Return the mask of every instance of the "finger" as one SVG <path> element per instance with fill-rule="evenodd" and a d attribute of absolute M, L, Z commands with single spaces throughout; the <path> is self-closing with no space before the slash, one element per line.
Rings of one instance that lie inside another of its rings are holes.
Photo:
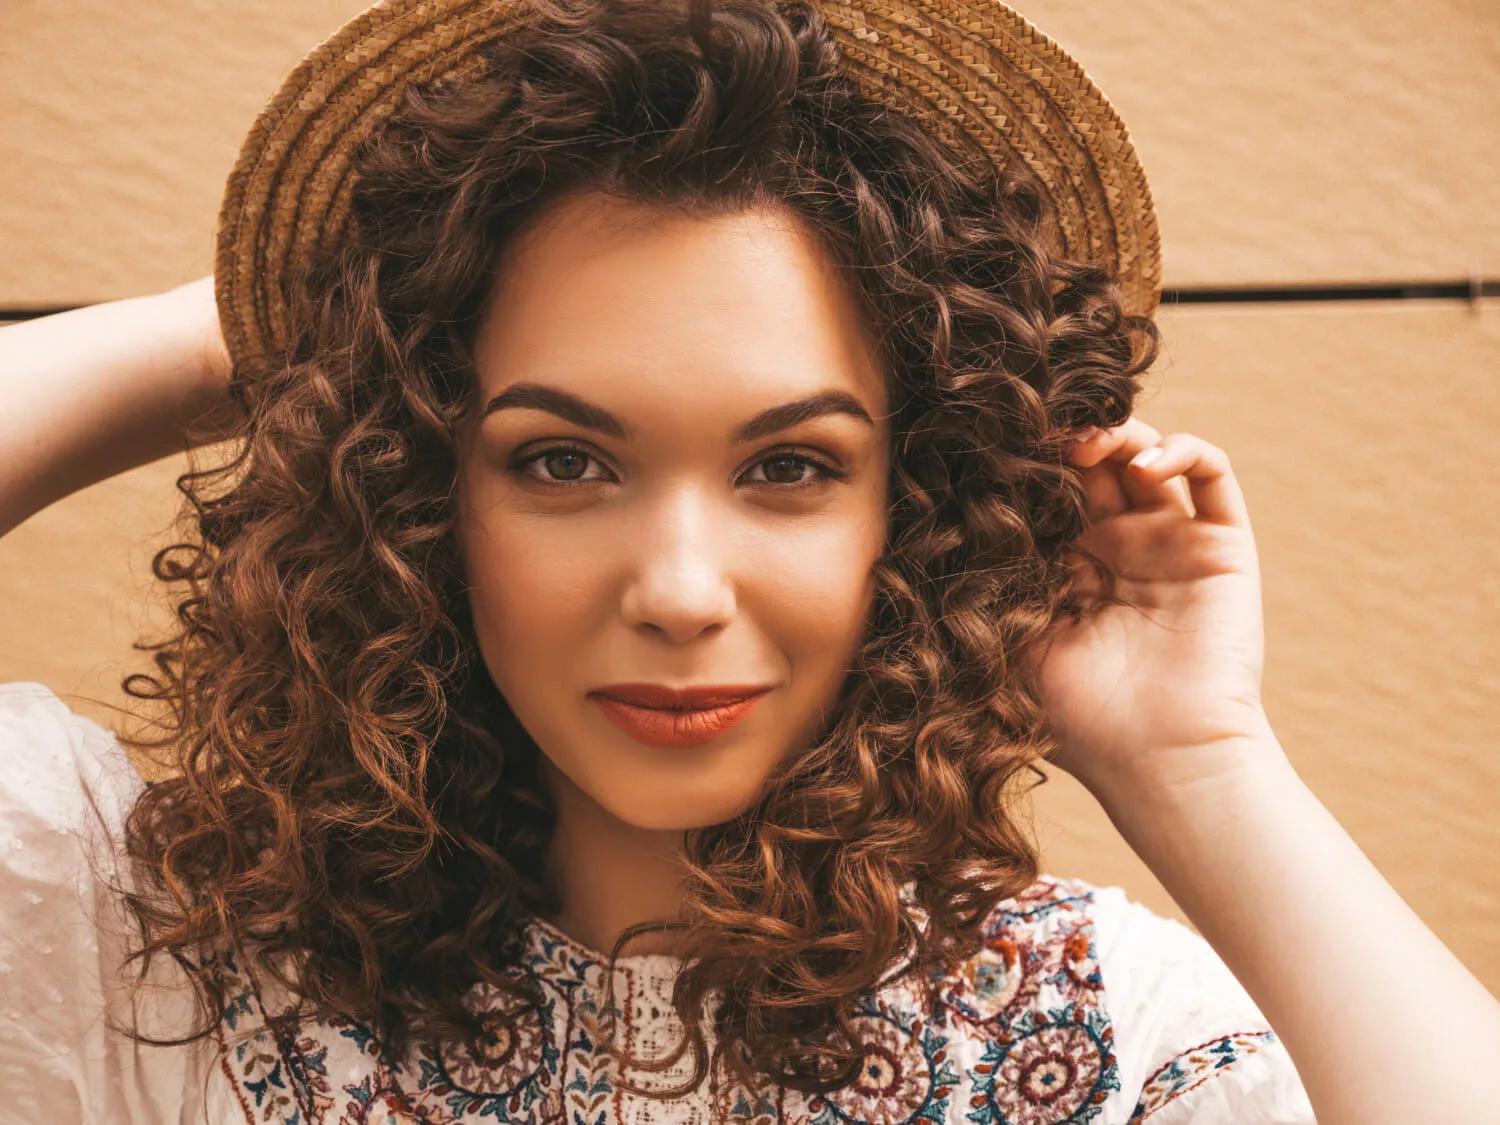
<path fill-rule="evenodd" d="M 1118 468 L 1111 462 L 1082 470 L 1081 478 L 1087 500 L 1087 508 L 1091 523 L 1130 510 L 1131 501 L 1122 488 Z"/>
<path fill-rule="evenodd" d="M 1144 448 L 1156 435 L 1153 429 L 1138 419 L 1132 418 L 1119 426 L 1111 428 L 1096 428 L 1082 435 L 1069 453 L 1068 460 L 1083 470 L 1080 475 L 1087 501 L 1087 508 L 1091 523 L 1131 510 L 1132 502 L 1122 486 L 1119 457 L 1121 450 Z"/>
<path fill-rule="evenodd" d="M 1175 510 L 1191 518 L 1195 513 L 1187 483 L 1180 475 L 1151 473 L 1139 459 L 1145 457 L 1164 456 L 1169 448 L 1175 448 L 1183 439 L 1198 440 L 1187 434 L 1172 434 L 1165 437 L 1159 442 L 1139 450 L 1122 465 L 1122 490 L 1129 500 L 1133 510 Z M 1153 454 L 1152 450 L 1161 450 L 1161 454 Z M 1155 468 L 1154 460 L 1149 467 Z"/>
<path fill-rule="evenodd" d="M 1097 432 L 1079 441 L 1070 453 L 1069 460 L 1080 467 L 1092 467 L 1108 459 L 1127 461 L 1141 450 L 1160 441 L 1162 434 L 1138 417 L 1133 416 L 1119 426 Z"/>
<path fill-rule="evenodd" d="M 1185 482 L 1175 479 L 1162 483 L 1141 475 L 1126 467 L 1132 458 L 1161 441 L 1163 436 L 1153 427 L 1135 416 L 1120 426 L 1091 435 L 1074 447 L 1069 457 L 1076 463 L 1085 466 L 1085 485 L 1101 517 L 1134 509 L 1175 508 L 1190 517 L 1194 512 Z"/>
<path fill-rule="evenodd" d="M 1222 449 L 1191 434 L 1177 433 L 1165 437 L 1160 446 L 1162 452 L 1143 466 L 1138 459 L 1131 462 L 1128 471 L 1142 482 L 1159 486 L 1174 479 L 1184 479 L 1197 519 L 1232 526 L 1249 526 L 1248 512 L 1242 491 L 1230 465 L 1228 455 Z"/>

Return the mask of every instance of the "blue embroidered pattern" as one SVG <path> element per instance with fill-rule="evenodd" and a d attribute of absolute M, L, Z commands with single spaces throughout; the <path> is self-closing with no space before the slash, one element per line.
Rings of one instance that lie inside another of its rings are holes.
<path fill-rule="evenodd" d="M 1177 1055 L 1156 1071 L 1147 1081 L 1127 1125 L 1137 1125 L 1174 1100 L 1207 1081 L 1226 1068 L 1257 1052 L 1262 1045 L 1279 1042 L 1273 1031 L 1267 1030 L 1237 1033 L 1212 1040 Z"/>

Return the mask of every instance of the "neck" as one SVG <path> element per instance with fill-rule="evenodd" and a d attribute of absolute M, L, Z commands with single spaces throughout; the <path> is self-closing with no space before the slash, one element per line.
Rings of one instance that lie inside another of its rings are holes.
<path fill-rule="evenodd" d="M 560 892 L 562 911 L 545 919 L 575 941 L 606 957 L 619 934 L 634 923 L 677 919 L 683 897 L 681 831 L 643 829 L 622 822 L 593 800 L 544 757 L 541 765 L 558 813 L 547 859 L 549 872 Z M 639 935 L 622 950 L 622 956 L 645 953 L 673 953 L 673 932 Z"/>

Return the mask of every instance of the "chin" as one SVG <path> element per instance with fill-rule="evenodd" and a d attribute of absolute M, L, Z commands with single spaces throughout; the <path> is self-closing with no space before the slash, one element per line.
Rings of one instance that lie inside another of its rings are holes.
<path fill-rule="evenodd" d="M 608 801 L 598 802 L 615 818 L 637 829 L 649 831 L 682 831 L 709 826 L 731 820 L 752 804 L 759 791 L 706 798 L 700 794 L 675 795 L 658 790 L 642 794 L 636 799 L 623 799 L 618 792 Z"/>

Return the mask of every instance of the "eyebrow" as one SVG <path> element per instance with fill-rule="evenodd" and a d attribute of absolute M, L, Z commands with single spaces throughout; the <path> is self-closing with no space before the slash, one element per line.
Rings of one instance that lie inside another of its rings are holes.
<path fill-rule="evenodd" d="M 570 392 L 536 383 L 522 382 L 513 385 L 488 401 L 482 418 L 502 409 L 524 408 L 548 412 L 580 427 L 622 440 L 629 440 L 630 430 L 614 414 Z M 735 431 L 732 439 L 737 443 L 753 441 L 823 415 L 840 414 L 853 417 L 873 427 L 875 421 L 855 396 L 841 390 L 829 390 L 802 399 L 773 406 L 753 416 Z"/>

